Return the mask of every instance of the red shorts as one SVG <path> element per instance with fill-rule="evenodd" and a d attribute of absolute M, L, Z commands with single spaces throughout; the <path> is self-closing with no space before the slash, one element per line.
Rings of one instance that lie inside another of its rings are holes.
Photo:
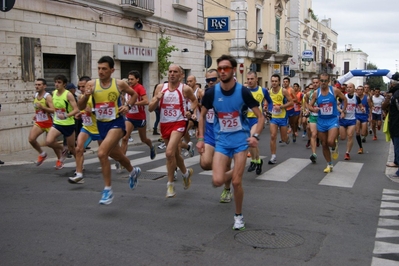
<path fill-rule="evenodd" d="M 187 125 L 187 121 L 178 121 L 176 122 L 160 123 L 160 131 L 163 139 L 169 139 L 171 134 L 173 131 L 177 131 L 181 133 L 184 135 L 186 131 Z"/>

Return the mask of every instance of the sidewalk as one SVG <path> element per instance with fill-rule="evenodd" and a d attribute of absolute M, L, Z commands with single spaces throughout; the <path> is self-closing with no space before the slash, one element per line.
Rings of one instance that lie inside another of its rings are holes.
<path fill-rule="evenodd" d="M 0 160 L 6 163 L 0 166 L 16 165 L 29 164 L 33 164 L 36 162 L 38 155 L 37 151 L 32 148 L 31 149 L 15 152 L 7 154 L 0 154 Z M 134 131 L 131 136 L 134 140 L 133 142 L 129 142 L 128 144 L 129 146 L 146 145 L 141 142 L 138 133 L 138 131 Z M 52 149 L 44 145 L 43 149 L 48 155 L 46 161 L 56 161 L 56 157 Z M 85 154 L 92 154 L 96 153 L 98 149 L 98 145 L 97 141 L 93 141 L 89 145 L 90 149 L 86 150 Z M 158 139 L 162 136 L 158 135 L 153 136 L 152 131 L 147 131 L 147 137 L 154 143 L 157 148 L 158 145 Z"/>

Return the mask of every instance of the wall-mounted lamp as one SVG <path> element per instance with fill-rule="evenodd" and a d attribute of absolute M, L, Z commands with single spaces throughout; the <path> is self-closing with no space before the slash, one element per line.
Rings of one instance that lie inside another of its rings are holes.
<path fill-rule="evenodd" d="M 261 43 L 262 38 L 263 40 L 264 31 L 263 33 L 262 29 L 259 29 L 258 33 L 257 31 L 257 37 L 259 41 L 258 42 L 254 41 L 246 41 L 246 45 L 248 46 L 252 43 L 256 44 L 256 45 Z"/>
<path fill-rule="evenodd" d="M 183 47 L 182 52 L 188 52 L 190 51 L 186 48 L 184 48 Z"/>

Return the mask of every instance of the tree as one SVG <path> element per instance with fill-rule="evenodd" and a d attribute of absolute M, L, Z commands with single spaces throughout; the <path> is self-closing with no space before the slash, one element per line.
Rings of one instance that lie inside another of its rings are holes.
<path fill-rule="evenodd" d="M 176 51 L 178 51 L 178 47 L 177 49 L 174 45 L 169 45 L 170 40 L 171 40 L 170 36 L 165 37 L 164 38 L 162 34 L 159 39 L 158 56 L 158 62 L 159 80 L 163 79 L 163 76 L 164 78 L 166 72 L 168 71 L 169 67 L 173 62 L 168 60 L 171 56 L 171 52 Z"/>
<path fill-rule="evenodd" d="M 385 90 L 386 86 L 385 81 L 384 83 L 383 77 L 379 76 L 371 76 L 373 77 L 368 77 L 366 78 L 366 82 L 368 83 L 371 89 L 378 88 L 382 89 L 380 90 Z M 370 62 L 370 63 L 367 64 L 367 69 L 370 70 L 375 70 L 379 68 L 374 64 Z"/>

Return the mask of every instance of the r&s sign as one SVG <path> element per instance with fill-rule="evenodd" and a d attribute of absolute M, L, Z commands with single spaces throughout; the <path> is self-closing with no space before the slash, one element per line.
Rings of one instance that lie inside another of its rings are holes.
<path fill-rule="evenodd" d="M 207 31 L 210 32 L 229 32 L 230 30 L 230 19 L 227 15 L 227 17 L 208 17 L 207 20 Z"/>

